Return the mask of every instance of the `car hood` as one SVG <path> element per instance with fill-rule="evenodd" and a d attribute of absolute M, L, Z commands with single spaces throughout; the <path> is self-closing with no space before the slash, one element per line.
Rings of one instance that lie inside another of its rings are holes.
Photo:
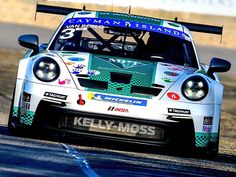
<path fill-rule="evenodd" d="M 127 58 L 123 57 L 118 57 L 103 55 L 97 55 L 85 53 L 69 52 L 55 52 L 64 62 L 78 88 L 86 91 L 129 96 L 150 98 L 154 96 L 160 96 L 164 93 L 183 75 L 189 74 L 193 73 L 196 69 L 191 68 L 157 61 L 148 61 L 144 60 Z"/>

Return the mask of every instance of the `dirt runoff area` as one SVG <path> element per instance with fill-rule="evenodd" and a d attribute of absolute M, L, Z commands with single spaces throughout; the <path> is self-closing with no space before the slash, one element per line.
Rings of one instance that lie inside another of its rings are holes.
<path fill-rule="evenodd" d="M 38 13 L 36 22 L 35 17 L 36 3 L 46 4 L 53 5 L 76 8 L 81 9 L 85 4 L 87 9 L 91 10 L 110 11 L 128 13 L 128 7 L 105 6 L 92 4 L 78 3 L 64 3 L 56 1 L 38 0 L 1 0 L 0 13 L 0 22 L 14 23 L 35 26 L 39 26 L 54 29 L 56 28 L 63 18 L 63 16 L 47 14 Z M 132 7 L 131 13 L 134 14 L 173 20 L 177 17 L 179 21 L 185 21 L 195 23 L 209 24 L 210 25 L 224 26 L 223 34 L 222 39 L 222 43 L 220 43 L 222 37 L 218 35 L 198 33 L 193 33 L 194 38 L 197 44 L 202 45 L 209 45 L 225 47 L 232 48 L 236 48 L 236 29 L 236 18 L 234 17 L 215 16 L 195 14 L 177 12 L 173 12 L 165 11 L 157 9 L 147 9 Z"/>
<path fill-rule="evenodd" d="M 236 79 L 231 77 L 224 77 L 224 75 L 222 79 L 225 87 L 223 106 L 222 115 L 221 129 L 220 146 L 220 153 L 223 154 L 236 155 L 236 147 L 235 149 L 236 143 L 236 111 L 235 107 L 236 93 Z M 8 50 L 0 49 L 0 106 L 0 125 L 6 125 L 7 123 L 10 106 L 12 94 L 16 76 L 18 63 L 19 59 L 22 57 L 23 53 L 22 51 Z"/>

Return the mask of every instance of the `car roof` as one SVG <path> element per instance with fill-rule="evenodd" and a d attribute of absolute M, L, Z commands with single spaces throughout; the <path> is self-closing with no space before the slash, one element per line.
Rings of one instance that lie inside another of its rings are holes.
<path fill-rule="evenodd" d="M 64 22 L 69 19 L 72 18 L 96 18 L 105 19 L 120 20 L 132 22 L 136 22 L 146 24 L 150 26 L 151 25 L 155 25 L 169 29 L 179 31 L 183 33 L 184 34 L 186 34 L 185 39 L 189 41 L 192 41 L 192 36 L 190 32 L 186 27 L 179 23 L 152 17 L 143 16 L 139 15 L 128 14 L 124 13 L 113 12 L 93 11 L 75 11 L 75 12 L 68 14 L 65 19 Z"/>

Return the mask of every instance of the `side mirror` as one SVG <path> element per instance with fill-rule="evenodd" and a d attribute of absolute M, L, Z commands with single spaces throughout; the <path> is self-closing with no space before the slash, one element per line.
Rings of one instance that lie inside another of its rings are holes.
<path fill-rule="evenodd" d="M 18 39 L 19 44 L 24 47 L 31 49 L 32 49 L 34 54 L 38 54 L 39 52 L 39 48 L 38 44 L 40 42 L 38 42 L 39 40 L 37 35 L 29 34 L 25 34 L 27 35 L 21 35 Z"/>
<path fill-rule="evenodd" d="M 230 70 L 231 64 L 231 63 L 225 60 L 217 58 L 212 58 L 207 74 L 211 77 L 213 77 L 213 74 L 216 72 L 226 72 Z"/>

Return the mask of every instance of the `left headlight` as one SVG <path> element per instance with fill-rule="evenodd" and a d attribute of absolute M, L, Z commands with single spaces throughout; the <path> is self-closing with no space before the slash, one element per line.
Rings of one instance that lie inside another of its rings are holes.
<path fill-rule="evenodd" d="M 49 82 L 53 81 L 58 78 L 60 74 L 60 70 L 59 66 L 56 61 L 51 58 L 47 57 L 42 57 L 44 58 L 39 58 L 35 63 L 33 69 L 34 74 L 36 78 L 40 80 L 40 81 Z"/>
<path fill-rule="evenodd" d="M 186 98 L 192 101 L 198 101 L 204 99 L 208 93 L 208 84 L 206 80 L 203 77 L 199 76 L 193 76 L 184 81 L 184 82 L 182 86 L 182 93 L 184 96 Z"/>

